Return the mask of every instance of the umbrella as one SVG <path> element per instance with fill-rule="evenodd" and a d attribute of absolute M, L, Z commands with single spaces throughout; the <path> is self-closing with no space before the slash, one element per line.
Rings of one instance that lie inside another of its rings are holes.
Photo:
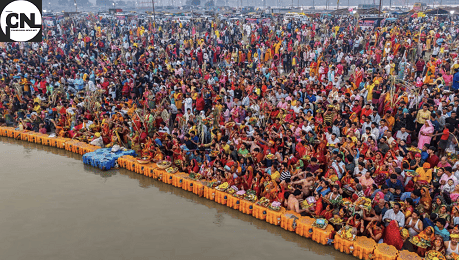
<path fill-rule="evenodd" d="M 441 45 L 444 41 L 444 39 L 442 38 L 440 38 L 435 42 L 439 45 Z"/>

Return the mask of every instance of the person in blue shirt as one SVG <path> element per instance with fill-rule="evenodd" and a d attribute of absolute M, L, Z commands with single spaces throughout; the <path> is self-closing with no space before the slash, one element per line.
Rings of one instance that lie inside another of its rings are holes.
<path fill-rule="evenodd" d="M 325 181 L 323 179 L 320 183 L 320 185 L 316 188 L 315 193 L 318 194 L 319 194 L 323 197 L 324 197 L 331 191 L 330 189 L 330 185 Z"/>
<path fill-rule="evenodd" d="M 458 90 L 459 88 L 459 72 L 456 68 L 455 73 L 453 77 L 453 83 L 452 87 L 454 90 Z"/>
<path fill-rule="evenodd" d="M 306 96 L 306 97 L 310 102 L 314 103 L 316 100 L 316 96 L 313 94 L 309 95 L 308 93 Z"/>
<path fill-rule="evenodd" d="M 425 144 L 424 146 L 423 144 L 421 155 L 421 160 L 425 162 L 429 156 L 428 151 L 427 153 L 428 148 L 427 145 L 429 144 Z"/>
<path fill-rule="evenodd" d="M 438 235 L 442 237 L 444 241 L 449 241 L 450 237 L 450 233 L 448 231 L 445 227 L 446 223 L 446 220 L 442 218 L 438 218 L 436 221 L 434 229 L 435 233 L 435 235 Z"/>
<path fill-rule="evenodd" d="M 381 187 L 381 189 L 376 189 L 371 196 L 371 200 L 372 199 L 375 197 L 376 193 L 381 192 L 384 194 L 384 200 L 387 201 L 394 201 L 394 197 L 392 193 L 389 190 L 389 189 L 388 185 L 384 184 Z"/>
<path fill-rule="evenodd" d="M 408 198 L 411 198 L 415 204 L 418 204 L 420 200 L 421 194 L 420 190 L 417 189 L 412 192 L 404 192 L 401 196 L 400 201 L 404 201 Z"/>
<path fill-rule="evenodd" d="M 438 217 L 439 216 L 435 213 L 433 213 L 429 216 L 431 217 L 424 217 L 422 221 L 423 223 L 424 228 L 430 227 L 434 228 L 435 226 L 435 222 Z"/>
<path fill-rule="evenodd" d="M 74 85 L 77 90 L 78 91 L 79 91 L 83 90 L 84 86 L 84 83 L 83 78 L 82 80 L 78 74 L 77 74 L 75 79 L 73 83 L 74 83 Z"/>
<path fill-rule="evenodd" d="M 313 110 L 310 108 L 310 104 L 308 102 L 305 106 L 305 109 L 303 111 L 306 115 L 308 111 L 312 113 L 310 114 L 313 114 Z"/>
<path fill-rule="evenodd" d="M 389 190 L 391 193 L 395 193 L 395 189 L 399 187 L 402 192 L 404 191 L 404 189 L 403 185 L 401 181 L 397 179 L 397 175 L 395 174 L 391 174 L 390 179 L 387 179 L 386 182 L 387 187 L 388 185 Z"/>

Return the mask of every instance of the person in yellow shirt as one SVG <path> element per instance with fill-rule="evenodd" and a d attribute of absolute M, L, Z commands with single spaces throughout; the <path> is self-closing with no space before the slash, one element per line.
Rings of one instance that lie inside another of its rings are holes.
<path fill-rule="evenodd" d="M 33 110 L 38 113 L 41 111 L 41 108 L 39 104 L 40 103 L 34 102 L 34 109 Z"/>
<path fill-rule="evenodd" d="M 387 112 L 386 110 L 385 116 L 383 118 L 386 120 L 387 124 L 388 127 L 391 132 L 392 130 L 392 129 L 395 123 L 395 118 L 391 115 L 391 111 L 389 109 Z"/>
<path fill-rule="evenodd" d="M 231 150 L 230 149 L 230 145 L 225 141 L 227 140 L 222 140 L 222 147 L 225 153 L 226 154 L 230 154 Z"/>
<path fill-rule="evenodd" d="M 373 84 L 370 84 L 365 87 L 367 89 L 368 93 L 367 97 L 367 101 L 370 102 L 372 101 L 372 95 L 373 97 L 372 93 L 375 86 L 379 85 L 379 81 L 377 80 L 375 80 Z"/>
<path fill-rule="evenodd" d="M 37 105 L 41 104 L 41 100 L 38 96 L 33 99 L 34 103 L 39 104 Z"/>
<path fill-rule="evenodd" d="M 419 175 L 414 178 L 414 180 L 415 182 L 430 183 L 432 179 L 432 169 L 430 169 L 431 165 L 428 163 L 424 163 L 423 166 L 416 169 L 416 173 Z"/>
<path fill-rule="evenodd" d="M 425 104 L 423 105 L 423 109 L 418 111 L 416 118 L 416 122 L 421 126 L 425 124 L 425 121 L 430 119 L 431 112 L 428 110 L 428 106 L 429 105 Z"/>

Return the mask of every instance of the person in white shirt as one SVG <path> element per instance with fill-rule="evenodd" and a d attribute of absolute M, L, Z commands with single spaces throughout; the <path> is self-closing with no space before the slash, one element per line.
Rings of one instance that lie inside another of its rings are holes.
<path fill-rule="evenodd" d="M 364 163 L 362 162 L 360 162 L 355 168 L 353 173 L 354 177 L 360 177 L 364 175 L 367 171 L 366 167 L 365 169 L 364 167 Z"/>
<path fill-rule="evenodd" d="M 161 133 L 165 133 L 170 134 L 170 129 L 167 127 L 165 122 L 161 122 L 160 125 L 158 132 Z"/>
<path fill-rule="evenodd" d="M 338 139 L 336 135 L 336 134 L 333 133 L 327 137 L 327 146 L 331 146 L 335 147 L 340 141 L 339 137 Z"/>
<path fill-rule="evenodd" d="M 371 130 L 371 122 L 369 117 L 366 117 L 365 120 L 365 122 L 363 123 L 361 128 L 362 132 L 365 132 L 367 127 L 370 128 L 370 132 Z"/>
<path fill-rule="evenodd" d="M 401 129 L 397 131 L 396 135 L 396 139 L 398 140 L 402 140 L 406 142 L 409 135 L 409 134 L 410 133 L 406 132 L 406 128 L 404 127 L 401 128 Z"/>
<path fill-rule="evenodd" d="M 184 102 L 184 106 L 186 113 L 188 113 L 188 109 L 190 109 L 191 113 L 193 112 L 192 103 L 193 101 L 189 94 L 186 94 L 186 97 Z"/>
<path fill-rule="evenodd" d="M 373 110 L 373 112 L 370 116 L 371 122 L 373 122 L 377 124 L 377 126 L 380 122 L 381 118 L 377 112 L 377 110 Z"/>
<path fill-rule="evenodd" d="M 373 122 L 371 125 L 371 134 L 372 134 L 377 138 L 379 138 L 380 132 L 377 126 L 376 127 L 376 123 Z"/>
<path fill-rule="evenodd" d="M 337 156 L 335 161 L 332 163 L 331 168 L 332 166 L 335 170 L 337 174 L 339 179 L 341 179 L 345 172 L 345 165 L 343 161 L 341 156 Z"/>
<path fill-rule="evenodd" d="M 104 145 L 102 137 L 101 137 L 99 132 L 97 132 L 94 137 L 96 138 L 94 139 L 90 142 L 90 144 L 95 146 L 104 147 Z"/>
<path fill-rule="evenodd" d="M 375 135 L 373 133 L 372 135 L 371 129 L 370 127 L 366 127 L 365 132 L 362 136 L 361 141 L 363 142 L 367 142 L 370 137 L 374 140 L 376 141 L 377 140 Z"/>
<path fill-rule="evenodd" d="M 384 135 L 382 135 L 386 138 L 388 146 L 389 145 L 391 145 L 395 140 L 392 136 L 392 132 L 388 130 L 386 130 L 385 132 L 384 130 Z"/>
<path fill-rule="evenodd" d="M 392 209 L 387 210 L 385 214 L 384 213 L 383 221 L 388 220 L 396 220 L 398 223 L 399 227 L 403 227 L 405 224 L 405 216 L 400 210 L 400 205 L 399 203 L 395 203 Z M 390 222 L 391 221 L 386 221 L 386 225 L 387 227 Z"/>
<path fill-rule="evenodd" d="M 90 130 L 90 126 L 94 123 L 86 118 L 83 118 L 83 123 L 82 128 L 87 128 L 85 129 Z"/>

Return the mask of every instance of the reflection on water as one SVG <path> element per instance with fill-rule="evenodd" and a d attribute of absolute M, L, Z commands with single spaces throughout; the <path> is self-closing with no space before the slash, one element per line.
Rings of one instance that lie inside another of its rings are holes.
<path fill-rule="evenodd" d="M 5 210 L 0 211 L 0 259 L 190 259 L 269 259 L 294 258 L 332 259 L 355 259 L 329 247 L 323 246 L 273 225 L 183 190 L 124 169 L 102 171 L 82 163 L 81 156 L 65 150 L 2 137 L 0 141 L 0 164 L 3 168 L 0 172 L 0 208 Z"/>

